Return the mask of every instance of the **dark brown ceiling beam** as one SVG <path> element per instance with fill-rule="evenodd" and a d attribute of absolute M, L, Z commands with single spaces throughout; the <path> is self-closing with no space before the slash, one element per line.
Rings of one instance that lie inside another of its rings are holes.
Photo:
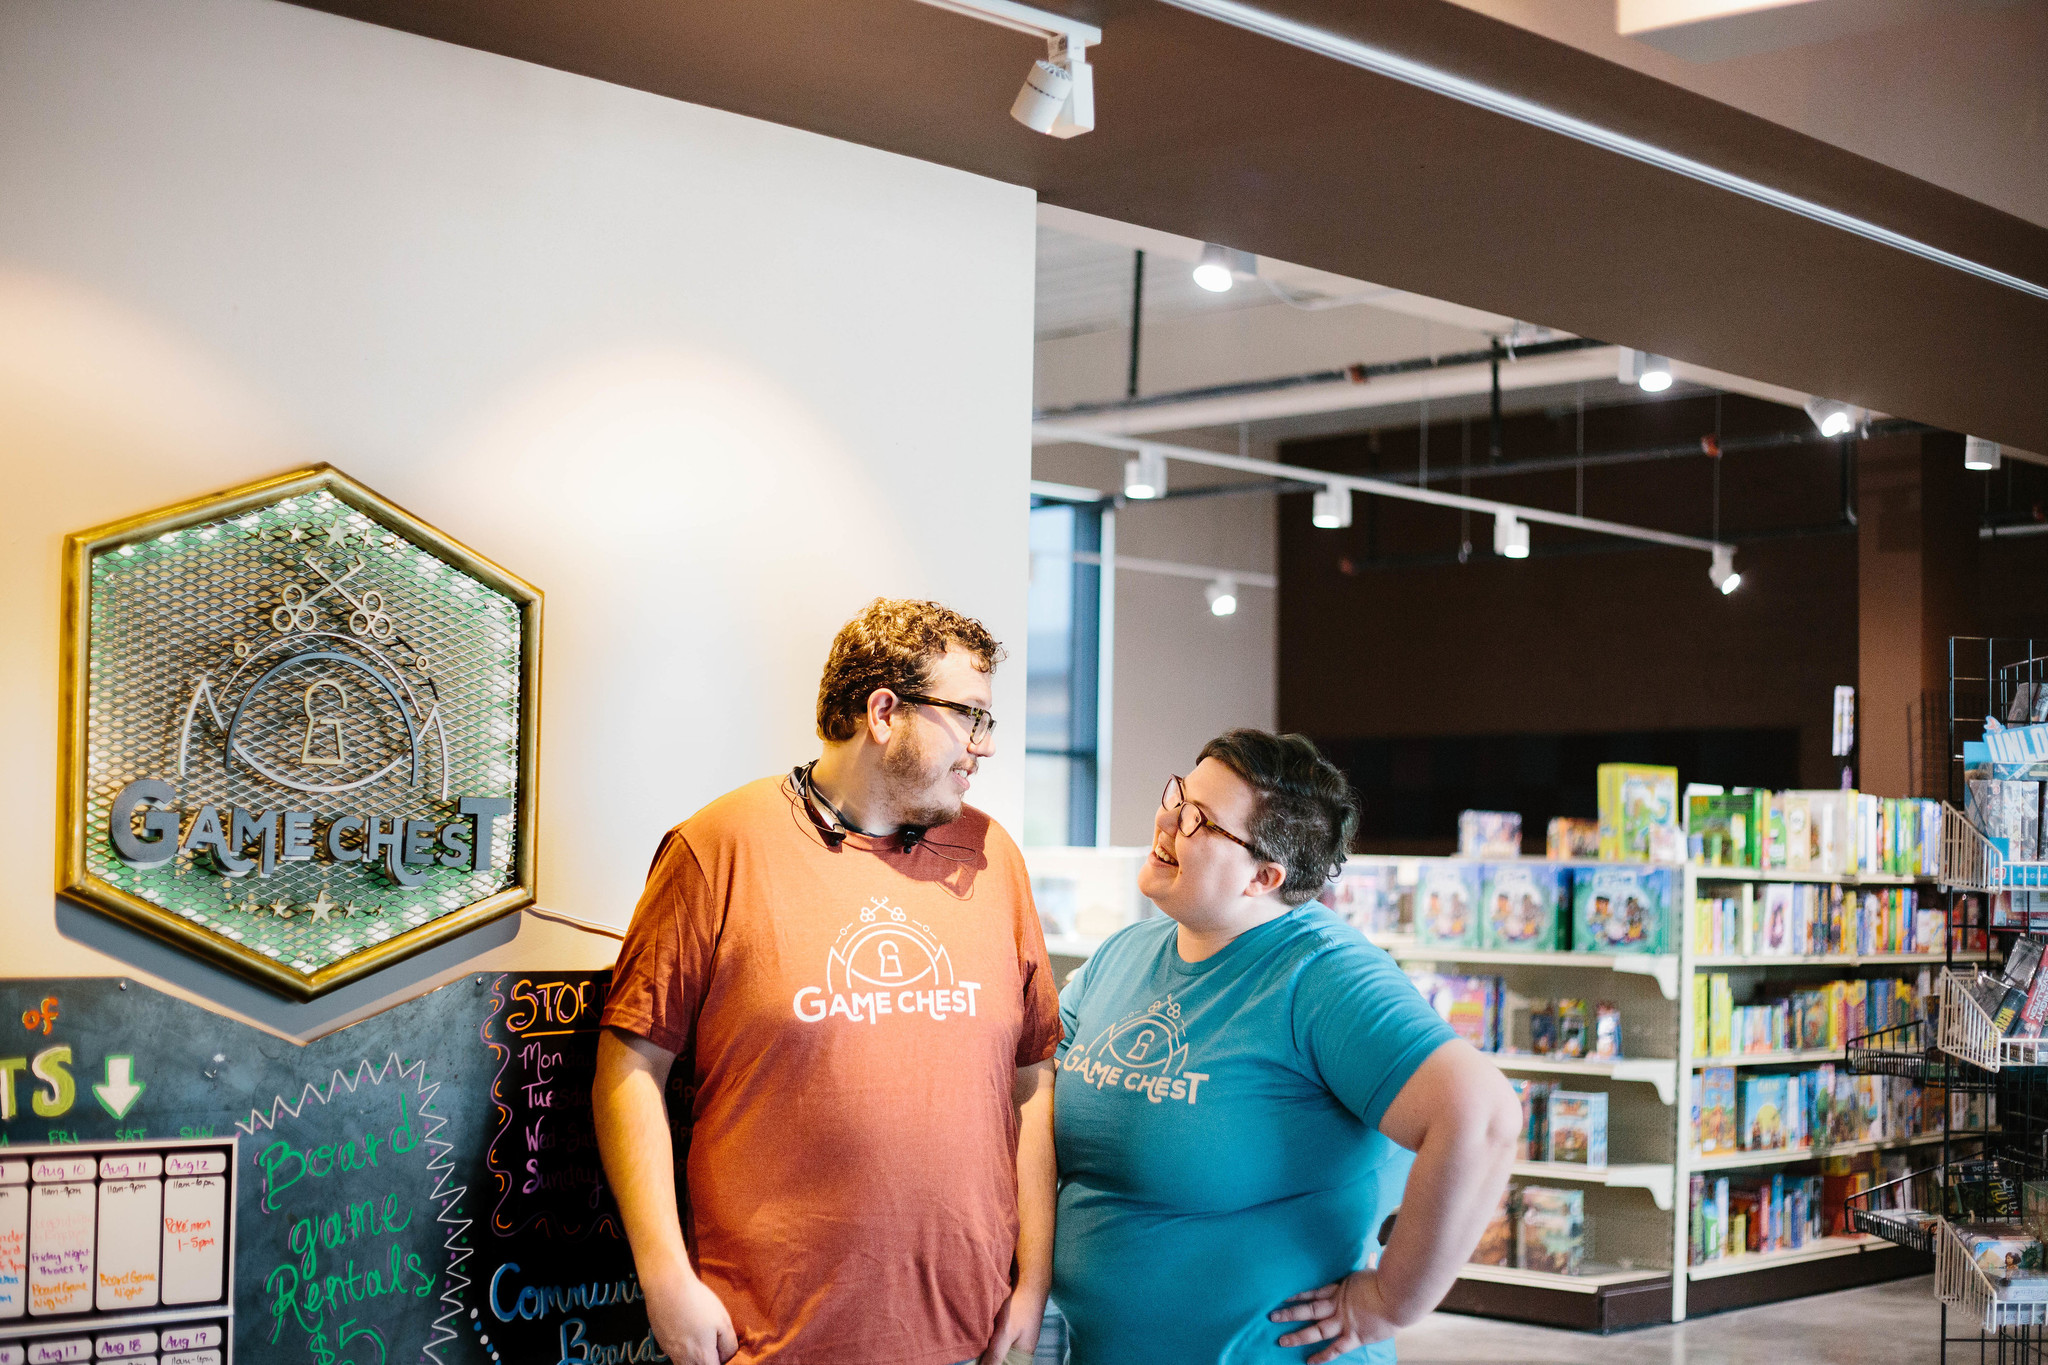
<path fill-rule="evenodd" d="M 2048 449 L 2048 303 L 1664 170 L 1150 0 L 1049 4 L 1104 28 L 1096 62 L 1098 130 L 1068 141 L 1039 137 L 1008 120 L 1008 104 L 1037 45 L 1029 38 L 907 0 L 791 0 L 737 5 L 698 0 L 304 0 L 314 7 L 1035 187 L 1044 200 L 1628 344 L 2034 450 Z M 1267 8 L 1545 104 L 2034 281 L 2048 283 L 2048 231 L 1751 115 L 1439 0 L 1270 0 Z"/>

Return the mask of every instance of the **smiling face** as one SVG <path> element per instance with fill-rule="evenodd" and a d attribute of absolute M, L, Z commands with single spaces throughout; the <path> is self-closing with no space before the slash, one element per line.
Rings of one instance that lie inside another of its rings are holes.
<path fill-rule="evenodd" d="M 1263 914 L 1270 908 L 1266 903 L 1284 879 L 1284 868 L 1257 858 L 1237 843 L 1204 825 L 1191 835 L 1180 834 L 1181 813 L 1161 807 L 1155 818 L 1153 846 L 1139 872 L 1139 890 L 1165 914 L 1192 928 L 1219 928 L 1246 914 Z M 1185 800 L 1230 833 L 1246 840 L 1260 801 L 1257 791 L 1224 763 L 1206 758 L 1184 779 Z"/>
<path fill-rule="evenodd" d="M 942 825 L 958 817 L 979 760 L 993 755 L 993 731 L 978 744 L 969 743 L 974 723 L 970 716 L 939 706 L 906 704 L 890 731 L 882 762 L 890 802 L 903 824 L 927 827 Z M 991 710 L 991 676 L 975 666 L 975 655 L 955 645 L 931 666 L 924 695 Z"/>

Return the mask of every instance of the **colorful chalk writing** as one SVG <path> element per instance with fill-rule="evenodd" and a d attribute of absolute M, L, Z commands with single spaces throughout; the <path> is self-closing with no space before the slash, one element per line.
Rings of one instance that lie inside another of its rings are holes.
<path fill-rule="evenodd" d="M 221 1365 L 232 1334 L 234 1358 L 273 1365 L 496 1365 L 657 1360 L 642 1295 L 596 1153 L 588 1103 L 608 973 L 563 971 L 471 976 L 304 1045 L 275 1038 L 136 983 L 114 979 L 0 980 L 0 1196 L 0 1324 L 51 1341 L 104 1336 L 84 1324 L 131 1299 L 161 1339 L 152 1349 L 101 1357 Z M 88 1189 L 79 1221 L 45 1220 L 76 1254 L 32 1258 L 35 1191 L 69 1185 Z M 53 996 L 63 1001 L 47 1033 L 11 1032 L 13 1021 Z M 678 1074 L 668 1094 L 679 1158 L 687 1138 L 687 1076 Z M 79 1313 L 31 1313 L 33 1302 L 78 1303 Z M 155 1198 L 158 1236 L 136 1238 Z"/>

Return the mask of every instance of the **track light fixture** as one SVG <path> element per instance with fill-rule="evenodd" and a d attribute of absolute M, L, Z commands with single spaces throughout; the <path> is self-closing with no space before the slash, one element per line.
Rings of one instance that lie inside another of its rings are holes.
<path fill-rule="evenodd" d="M 1047 57 L 1033 64 L 1011 109 L 1013 119 L 1038 132 L 1069 139 L 1094 128 L 1093 71 L 1086 59 L 1087 49 L 1102 42 L 1100 28 L 1011 0 L 923 0 L 927 4 L 1045 40 L 1048 47 Z"/>
<path fill-rule="evenodd" d="M 1146 448 L 1125 463 L 1123 489 L 1125 498 L 1136 500 L 1147 500 L 1162 497 L 1167 490 L 1167 464 L 1165 455 L 1157 450 Z"/>
<path fill-rule="evenodd" d="M 1319 529 L 1341 529 L 1352 525 L 1352 501 L 1350 487 L 1338 485 L 1329 485 L 1313 494 L 1312 524 Z"/>
<path fill-rule="evenodd" d="M 1237 276 L 1257 277 L 1257 258 L 1250 253 L 1212 243 L 1205 243 L 1192 273 L 1195 283 L 1206 291 L 1217 293 L 1228 292 L 1233 286 Z"/>
<path fill-rule="evenodd" d="M 1529 556 L 1530 544 L 1528 525 L 1508 512 L 1500 512 L 1495 514 L 1494 533 L 1494 549 L 1496 554 L 1510 559 L 1524 559 Z"/>
<path fill-rule="evenodd" d="M 1669 358 L 1629 348 L 1621 348 L 1618 359 L 1617 378 L 1619 382 L 1635 385 L 1645 392 L 1656 393 L 1669 389 L 1673 382 L 1672 364 Z"/>
<path fill-rule="evenodd" d="M 1977 436 L 1967 436 L 1964 454 L 1964 465 L 1967 470 L 1978 471 L 1990 471 L 1998 469 L 2001 463 L 2002 451 L 1999 444 Z"/>
<path fill-rule="evenodd" d="M 1724 595 L 1733 594 L 1742 583 L 1742 575 L 1733 568 L 1734 548 L 1723 546 L 1713 550 L 1710 571 L 1710 581 Z"/>
<path fill-rule="evenodd" d="M 1832 438 L 1844 436 L 1857 426 L 1861 418 L 1861 410 L 1845 403 L 1817 397 L 1810 397 L 1804 405 L 1804 409 L 1823 437 Z"/>
<path fill-rule="evenodd" d="M 1234 580 L 1228 576 L 1221 576 L 1206 585 L 1204 595 L 1213 616 L 1226 617 L 1234 614 L 1237 608 L 1237 588 Z"/>

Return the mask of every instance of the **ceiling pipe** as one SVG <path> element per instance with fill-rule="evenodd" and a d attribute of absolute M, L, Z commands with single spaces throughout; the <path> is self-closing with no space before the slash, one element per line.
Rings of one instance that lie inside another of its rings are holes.
<path fill-rule="evenodd" d="M 1505 514 L 1522 521 L 1580 529 L 1606 535 L 1710 553 L 1735 548 L 1731 544 L 1625 524 L 1391 482 L 1160 442 L 1048 422 L 1033 423 L 1034 443 L 1070 442 L 1132 452 L 1143 451 L 1186 462 L 1268 476 L 1349 488 L 1359 493 L 1472 511 L 1487 515 Z"/>
<path fill-rule="evenodd" d="M 1488 394 L 1494 385 L 1491 349 L 1334 369 L 1151 395 L 1131 401 L 1093 402 L 1043 409 L 1035 417 L 1042 422 L 1082 421 L 1094 431 L 1130 435 L 1339 413 L 1361 413 L 1359 426 L 1398 424 L 1363 416 L 1431 401 Z M 1613 384 L 1620 348 L 1582 337 L 1513 347 L 1499 375 L 1502 390 L 1517 391 L 1584 383 Z M 1798 409 L 1810 395 L 1689 363 L 1673 362 L 1674 377 L 1702 387 L 1741 394 Z"/>
<path fill-rule="evenodd" d="M 1243 397 L 1334 384 L 1364 385 L 1376 379 L 1477 365 L 1490 365 L 1489 374 L 1496 383 L 1501 344 L 1497 341 L 1487 349 L 1377 363 L 1363 363 L 1272 378 L 1211 385 L 1121 400 L 1078 404 L 1038 411 L 1035 419 L 1060 421 L 1220 399 Z M 1536 357 L 1605 348 L 1607 343 L 1585 338 L 1568 338 L 1516 347 L 1514 357 Z"/>

